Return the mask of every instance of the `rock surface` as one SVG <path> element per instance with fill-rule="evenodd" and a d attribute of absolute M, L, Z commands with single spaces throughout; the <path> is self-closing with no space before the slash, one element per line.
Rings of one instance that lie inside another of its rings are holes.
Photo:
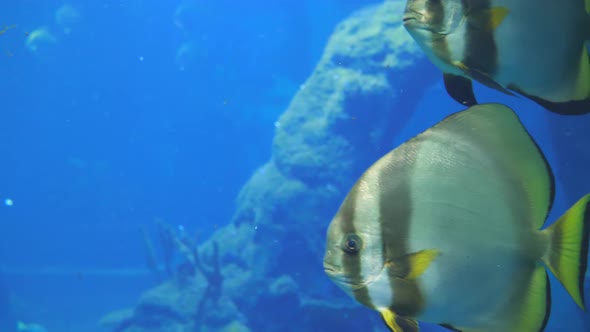
<path fill-rule="evenodd" d="M 392 140 L 410 117 L 423 93 L 437 77 L 421 66 L 428 62 L 401 25 L 404 1 L 388 1 L 382 4 L 359 11 L 337 26 L 316 69 L 295 95 L 288 108 L 277 122 L 271 160 L 256 171 L 240 192 L 234 217 L 229 225 L 217 231 L 208 242 L 199 247 L 199 254 L 206 254 L 212 242 L 219 244 L 218 262 L 223 280 L 222 295 L 206 307 L 202 313 L 196 312 L 208 283 L 199 270 L 182 283 L 171 280 L 145 293 L 135 308 L 123 315 L 117 325 L 112 315 L 107 320 L 113 331 L 277 331 L 322 331 L 322 326 L 329 326 L 326 331 L 367 331 L 382 324 L 377 314 L 353 303 L 325 277 L 321 263 L 327 225 L 349 189 L 365 169 L 390 149 Z"/>

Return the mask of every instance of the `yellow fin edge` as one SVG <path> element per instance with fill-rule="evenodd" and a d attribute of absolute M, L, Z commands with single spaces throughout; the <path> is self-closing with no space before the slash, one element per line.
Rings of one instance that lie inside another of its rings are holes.
<path fill-rule="evenodd" d="M 542 331 L 546 325 L 549 317 L 550 303 L 550 292 L 548 276 L 545 268 L 539 263 L 532 274 L 528 290 L 522 304 L 523 305 L 523 309 L 520 315 L 518 315 L 519 320 L 515 324 L 513 331 Z"/>
<path fill-rule="evenodd" d="M 494 7 L 490 9 L 491 14 L 490 16 L 491 28 L 494 30 L 502 23 L 509 12 L 509 9 L 505 7 Z"/>
<path fill-rule="evenodd" d="M 586 45 L 584 44 L 582 50 L 580 61 L 576 86 L 576 91 L 573 100 L 582 100 L 590 97 L 590 59 Z"/>
<path fill-rule="evenodd" d="M 550 235 L 550 246 L 548 252 L 543 258 L 544 262 L 565 288 L 573 299 L 581 309 L 585 310 L 585 305 L 583 295 L 585 275 L 587 264 L 588 245 L 590 232 L 590 194 L 587 194 L 579 200 L 562 216 L 552 225 L 544 231 Z"/>

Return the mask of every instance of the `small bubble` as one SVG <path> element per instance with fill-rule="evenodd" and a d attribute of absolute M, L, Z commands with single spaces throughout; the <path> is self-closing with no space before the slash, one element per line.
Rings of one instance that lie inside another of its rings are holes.
<path fill-rule="evenodd" d="M 142 56 L 141 57 L 140 55 L 139 60 L 141 63 L 144 59 L 144 57 Z"/>
<path fill-rule="evenodd" d="M 13 200 L 9 198 L 6 198 L 4 201 L 5 206 L 13 206 L 14 204 Z"/>
<path fill-rule="evenodd" d="M 257 230 L 258 228 L 258 226 L 256 224 L 254 227 L 254 230 Z"/>
<path fill-rule="evenodd" d="M 274 124 L 275 128 L 279 128 L 280 126 L 280 122 L 278 121 L 277 120 Z"/>

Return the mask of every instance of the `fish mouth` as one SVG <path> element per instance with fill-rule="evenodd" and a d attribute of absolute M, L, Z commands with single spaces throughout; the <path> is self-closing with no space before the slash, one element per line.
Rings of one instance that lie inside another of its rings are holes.
<path fill-rule="evenodd" d="M 332 264 L 326 263 L 324 262 L 323 266 L 324 268 L 324 272 L 332 279 L 336 282 L 342 284 L 352 285 L 353 281 L 347 276 L 343 273 L 341 267 Z"/>
<path fill-rule="evenodd" d="M 338 285 L 341 287 L 350 289 L 355 290 L 363 288 L 367 286 L 367 282 L 360 282 L 349 277 L 343 273 L 341 267 L 331 264 L 323 262 L 325 263 L 323 264 L 325 273 Z"/>
<path fill-rule="evenodd" d="M 404 15 L 402 19 L 402 23 L 405 25 L 412 21 L 416 21 L 418 19 L 413 15 Z"/>
<path fill-rule="evenodd" d="M 340 275 L 341 276 L 329 275 L 332 280 L 338 285 L 343 288 L 348 289 L 354 291 L 367 287 L 367 284 L 363 282 L 360 283 L 352 280 L 350 278 Z"/>
<path fill-rule="evenodd" d="M 418 11 L 414 10 L 407 10 L 404 14 L 402 18 L 402 25 L 409 27 L 420 29 L 425 29 L 427 28 L 427 24 L 423 23 L 425 22 L 425 18 L 424 14 Z"/>
<path fill-rule="evenodd" d="M 340 267 L 339 267 L 335 265 L 324 262 L 323 265 L 323 266 L 325 273 L 331 276 L 336 276 L 342 274 L 338 271 L 341 271 Z"/>

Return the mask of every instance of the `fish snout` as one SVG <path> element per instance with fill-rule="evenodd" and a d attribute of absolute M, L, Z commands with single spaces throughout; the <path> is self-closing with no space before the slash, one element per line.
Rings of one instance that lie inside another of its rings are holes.
<path fill-rule="evenodd" d="M 427 6 L 427 1 L 423 0 L 408 0 L 406 5 L 402 19 L 402 22 L 404 26 L 422 25 L 425 24 L 428 11 Z"/>

